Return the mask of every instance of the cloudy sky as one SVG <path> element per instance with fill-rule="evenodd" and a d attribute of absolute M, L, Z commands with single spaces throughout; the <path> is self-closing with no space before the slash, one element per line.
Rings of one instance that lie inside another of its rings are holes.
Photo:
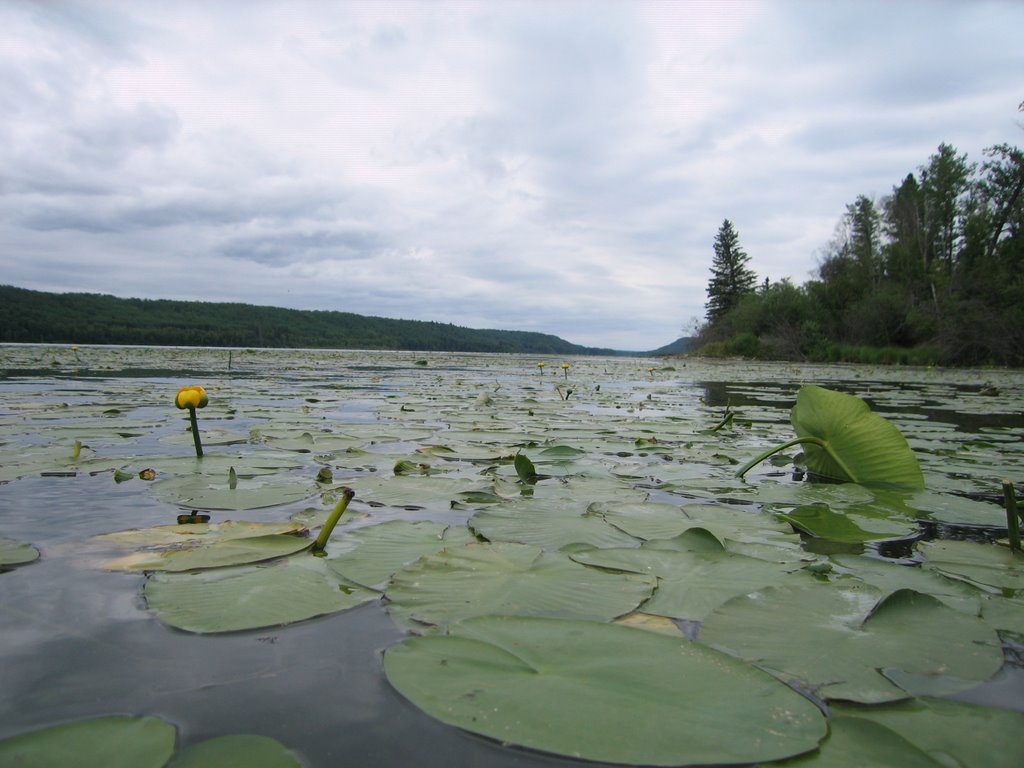
<path fill-rule="evenodd" d="M 927 1 L 642 2 L 638 0 L 334 1 L 3 0 L 0 11 L 0 283 L 40 290 L 97 292 L 129 297 L 232 301 L 554 333 L 576 343 L 642 351 L 670 343 L 702 315 L 714 236 L 725 217 L 732 220 L 760 278 L 808 280 L 845 207 L 861 193 L 880 198 L 946 141 L 978 161 L 985 146 L 1024 143 L 1018 104 L 1024 99 L 1024 2 Z"/>

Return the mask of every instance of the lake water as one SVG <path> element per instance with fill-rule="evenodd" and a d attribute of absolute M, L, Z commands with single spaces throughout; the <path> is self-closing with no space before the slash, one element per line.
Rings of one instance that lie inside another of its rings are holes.
<path fill-rule="evenodd" d="M 734 477 L 737 465 L 793 435 L 788 414 L 801 383 L 814 383 L 860 396 L 901 428 L 918 457 L 937 506 L 975 503 L 965 521 L 952 512 L 923 525 L 919 535 L 998 539 L 1000 480 L 1024 481 L 1024 376 L 1019 372 L 606 358 L 298 350 L 163 349 L 6 345 L 0 356 L 0 536 L 35 545 L 42 558 L 0 574 L 0 739 L 46 726 L 109 714 L 156 715 L 177 725 L 181 746 L 229 733 L 259 733 L 278 739 L 310 766 L 572 766 L 580 762 L 504 746 L 429 718 L 390 687 L 382 671 L 382 652 L 405 637 L 379 599 L 344 612 L 289 625 L 205 636 L 169 628 L 149 612 L 142 595 L 145 574 L 106 571 L 94 535 L 174 523 L 177 514 L 204 506 L 170 502 L 142 479 L 114 482 L 113 472 L 155 468 L 158 481 L 183 474 L 178 463 L 194 450 L 183 413 L 172 406 L 178 386 L 201 383 L 210 394 L 210 406 L 198 413 L 207 457 L 272 455 L 275 476 L 313 490 L 267 507 L 209 511 L 215 522 L 231 519 L 271 522 L 330 507 L 329 487 L 310 483 L 321 466 L 357 492 L 347 522 L 333 534 L 389 520 L 431 520 L 461 527 L 478 508 L 464 493 L 516 487 L 510 456 L 556 445 L 579 449 L 571 462 L 552 462 L 552 473 L 620 487 L 624 498 L 687 504 L 708 501 L 756 511 L 766 487 L 780 495 L 801 484 L 790 466 L 765 462 L 740 481 Z M 1024 711 L 1024 682 L 1018 644 L 1007 638 L 1005 667 L 989 683 L 957 695 L 959 699 Z M 452 447 L 454 460 L 431 459 L 445 474 L 406 481 L 394 475 L 396 461 L 425 462 L 417 447 Z M 888 553 L 870 544 L 843 548 L 873 559 Z M 729 408 L 735 421 L 714 432 Z M 912 559 L 910 539 L 897 557 Z"/>

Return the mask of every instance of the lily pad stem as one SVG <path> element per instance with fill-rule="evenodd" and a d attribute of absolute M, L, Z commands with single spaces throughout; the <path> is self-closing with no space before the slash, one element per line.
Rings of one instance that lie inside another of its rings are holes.
<path fill-rule="evenodd" d="M 191 429 L 197 457 L 202 458 L 204 454 L 201 442 L 197 420 L 196 409 L 192 406 L 188 406 L 189 416 L 191 424 Z"/>
<path fill-rule="evenodd" d="M 1020 534 L 1020 523 L 1013 484 L 1008 480 L 1003 480 L 1002 484 L 1004 495 L 1004 500 L 1007 518 L 1007 523 L 1009 544 L 1011 551 L 1021 551 Z"/>
<path fill-rule="evenodd" d="M 322 527 L 316 540 L 310 549 L 314 553 L 322 552 L 325 549 L 328 539 L 351 501 L 354 497 L 355 493 L 353 489 L 346 487 L 341 488 L 342 496 Z"/>
<path fill-rule="evenodd" d="M 742 479 L 748 471 L 758 464 L 777 453 L 795 445 L 810 443 L 819 446 L 830 456 L 850 482 L 857 482 L 856 477 L 845 464 L 831 449 L 827 442 L 815 436 L 796 437 L 757 456 L 737 471 L 736 477 Z"/>

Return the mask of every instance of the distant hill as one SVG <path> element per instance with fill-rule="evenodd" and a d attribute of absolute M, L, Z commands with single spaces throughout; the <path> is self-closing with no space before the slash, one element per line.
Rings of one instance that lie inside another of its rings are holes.
<path fill-rule="evenodd" d="M 102 294 L 40 292 L 9 286 L 0 286 L 0 342 L 136 345 L 317 348 L 473 352 L 512 352 L 542 354 L 609 355 L 622 354 L 614 350 L 576 345 L 553 335 L 534 332 L 472 329 L 443 323 L 382 318 L 335 311 L 306 311 L 245 304 L 119 298 Z"/>
<path fill-rule="evenodd" d="M 688 354 L 693 346 L 695 339 L 691 337 L 682 337 L 669 344 L 652 351 L 645 353 L 645 355 L 652 356 L 677 355 Z"/>

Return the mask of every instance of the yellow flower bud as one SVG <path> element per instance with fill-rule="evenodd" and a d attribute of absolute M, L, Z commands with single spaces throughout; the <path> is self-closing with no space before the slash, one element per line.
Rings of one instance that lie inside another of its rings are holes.
<path fill-rule="evenodd" d="M 190 408 L 204 408 L 208 403 L 208 397 L 204 388 L 197 385 L 183 386 L 178 392 L 175 398 L 175 406 L 180 409 Z"/>

